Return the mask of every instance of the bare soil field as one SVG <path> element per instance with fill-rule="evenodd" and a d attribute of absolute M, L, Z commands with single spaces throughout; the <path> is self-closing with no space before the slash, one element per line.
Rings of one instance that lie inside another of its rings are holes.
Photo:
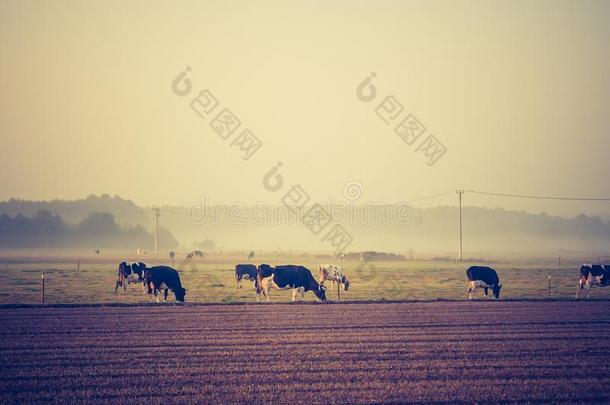
<path fill-rule="evenodd" d="M 0 355 L 0 403 L 51 401 L 65 403 L 386 403 L 396 402 L 507 403 L 608 403 L 610 399 L 610 302 L 606 300 L 586 301 L 458 301 L 402 303 L 335 303 L 103 306 L 1 308 Z"/>

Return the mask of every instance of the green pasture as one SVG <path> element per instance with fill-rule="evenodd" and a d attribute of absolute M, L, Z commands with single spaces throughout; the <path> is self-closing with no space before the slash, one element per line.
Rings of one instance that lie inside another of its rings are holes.
<path fill-rule="evenodd" d="M 132 303 L 149 302 L 140 285 L 131 285 L 126 293 L 121 290 L 114 292 L 117 262 L 81 262 L 78 270 L 73 262 L 59 263 L 31 263 L 23 262 L 0 267 L 0 304 L 27 303 L 40 303 L 42 298 L 42 284 L 41 273 L 45 273 L 45 298 L 47 303 Z M 377 300 L 462 299 L 467 298 L 465 268 L 474 263 L 462 263 L 427 261 L 386 261 L 364 263 L 355 261 L 342 262 L 352 286 L 349 291 L 341 292 L 343 300 Z M 228 258 L 209 261 L 205 258 L 189 263 L 175 263 L 184 285 L 187 289 L 187 302 L 256 302 L 256 295 L 251 283 L 245 280 L 241 289 L 236 289 L 234 274 L 235 258 Z M 502 298 L 541 298 L 549 296 L 548 287 L 548 273 L 552 274 L 550 296 L 554 298 L 573 298 L 578 280 L 578 268 L 573 266 L 560 268 L 536 264 L 530 265 L 519 263 L 518 265 L 504 264 L 492 265 L 497 269 L 503 284 Z M 270 297 L 271 302 L 291 301 L 292 291 L 272 291 Z M 316 278 L 319 261 L 291 259 L 290 263 L 303 265 L 311 269 Z M 608 297 L 610 290 L 595 288 L 591 290 L 591 297 Z M 337 300 L 337 293 L 332 284 L 327 282 L 327 298 Z M 317 299 L 310 291 L 304 298 L 310 302 Z M 477 293 L 482 300 L 482 290 Z"/>

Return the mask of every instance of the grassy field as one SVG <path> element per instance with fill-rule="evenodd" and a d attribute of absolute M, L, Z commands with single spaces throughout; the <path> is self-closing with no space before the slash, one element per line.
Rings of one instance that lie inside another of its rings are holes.
<path fill-rule="evenodd" d="M 120 257 L 87 257 L 82 260 L 77 270 L 76 257 L 70 255 L 49 257 L 43 255 L 15 258 L 3 268 L 0 257 L 0 282 L 4 287 L 0 292 L 0 304 L 25 303 L 41 303 L 41 273 L 45 273 L 45 294 L 47 303 L 141 303 L 149 301 L 138 286 L 132 285 L 127 292 L 114 293 L 117 267 Z M 347 261 L 342 263 L 351 282 L 351 291 L 342 292 L 342 300 L 407 300 L 430 299 L 462 299 L 467 297 L 465 269 L 470 265 L 483 263 L 459 263 L 436 261 L 385 261 L 364 263 L 356 261 Z M 191 262 L 176 262 L 183 284 L 188 289 L 186 302 L 255 302 L 255 293 L 250 283 L 246 281 L 241 289 L 235 289 L 234 268 L 235 263 L 248 263 L 243 257 L 221 256 L 208 256 Z M 551 298 L 573 298 L 578 278 L 578 266 L 575 262 L 559 268 L 551 263 L 521 262 L 491 264 L 498 270 L 503 286 L 501 298 L 540 298 L 548 296 L 548 273 L 551 273 Z M 318 265 L 329 261 L 304 257 L 279 258 L 262 257 L 250 262 L 277 264 L 301 264 L 311 269 L 315 277 Z M 271 302 L 284 302 L 291 299 L 292 293 L 272 291 Z M 593 288 L 590 297 L 610 297 L 610 290 Z M 328 283 L 328 299 L 336 300 L 336 292 Z M 168 264 L 168 261 L 145 260 L 152 264 Z M 311 293 L 307 293 L 306 300 L 315 301 L 316 297 Z"/>
<path fill-rule="evenodd" d="M 314 404 L 343 403 L 551 403 L 555 404 L 602 403 L 610 402 L 610 351 L 605 343 L 610 332 L 610 305 L 609 301 L 456 302 L 304 304 L 218 305 L 54 308 L 50 307 L 0 309 L 4 327 L 0 331 L 0 403 L 48 402 L 63 403 L 300 403 Z"/>

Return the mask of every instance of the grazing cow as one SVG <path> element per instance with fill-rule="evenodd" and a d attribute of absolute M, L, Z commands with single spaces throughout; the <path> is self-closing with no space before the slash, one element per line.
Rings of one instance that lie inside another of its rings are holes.
<path fill-rule="evenodd" d="M 350 284 L 344 272 L 343 268 L 333 265 L 328 264 L 324 264 L 319 266 L 319 284 L 323 285 L 326 280 L 330 280 L 334 283 L 337 282 L 337 288 L 338 298 L 340 301 L 340 288 L 346 291 L 349 289 Z"/>
<path fill-rule="evenodd" d="M 486 266 L 473 266 L 468 268 L 466 273 L 469 281 L 469 289 L 468 287 L 469 298 L 472 299 L 476 289 L 480 287 L 484 289 L 484 295 L 488 297 L 488 289 L 492 289 L 493 295 L 495 299 L 499 299 L 500 291 L 502 287 L 499 280 L 497 273 L 494 269 Z"/>
<path fill-rule="evenodd" d="M 180 280 L 179 273 L 174 269 L 168 266 L 154 266 L 146 270 L 144 282 L 149 296 L 149 301 L 151 301 L 151 295 L 154 294 L 156 298 L 157 302 L 159 302 L 158 294 L 160 290 L 164 290 L 164 302 L 167 302 L 168 290 L 171 290 L 175 296 L 177 302 L 184 302 L 186 291 L 183 287 Z"/>
<path fill-rule="evenodd" d="M 293 289 L 293 294 L 292 301 L 295 301 L 297 290 L 300 294 L 302 299 L 306 291 L 313 291 L 316 296 L 322 301 L 326 301 L 325 287 L 319 284 L 314 278 L 310 270 L 302 266 L 286 265 L 273 267 L 266 264 L 263 264 L 258 267 L 257 276 L 257 302 L 261 292 L 269 302 L 268 293 L 270 289 L 283 290 Z"/>
<path fill-rule="evenodd" d="M 115 294 L 118 289 L 121 285 L 126 293 L 128 284 L 135 283 L 142 283 L 144 279 L 144 273 L 148 266 L 146 263 L 140 262 L 133 262 L 123 261 L 119 264 L 118 271 L 118 278 L 116 282 L 115 289 Z"/>
<path fill-rule="evenodd" d="M 610 265 L 597 265 L 583 264 L 580 269 L 580 273 L 579 286 L 576 292 L 576 298 L 578 298 L 580 290 L 585 289 L 587 299 L 589 296 L 589 289 L 594 286 L 605 287 L 610 286 Z"/>
<path fill-rule="evenodd" d="M 235 266 L 236 288 L 241 288 L 241 280 L 244 279 L 250 280 L 256 288 L 257 270 L 256 265 L 250 264 L 238 264 Z"/>

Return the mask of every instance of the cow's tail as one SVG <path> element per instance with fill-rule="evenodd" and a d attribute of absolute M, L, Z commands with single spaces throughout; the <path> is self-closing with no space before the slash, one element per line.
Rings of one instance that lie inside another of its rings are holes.
<path fill-rule="evenodd" d="M 123 285 L 122 268 L 122 263 L 120 263 L 118 267 L 117 274 L 117 280 L 115 286 L 115 293 L 117 292 L 118 288 L 122 286 Z"/>

